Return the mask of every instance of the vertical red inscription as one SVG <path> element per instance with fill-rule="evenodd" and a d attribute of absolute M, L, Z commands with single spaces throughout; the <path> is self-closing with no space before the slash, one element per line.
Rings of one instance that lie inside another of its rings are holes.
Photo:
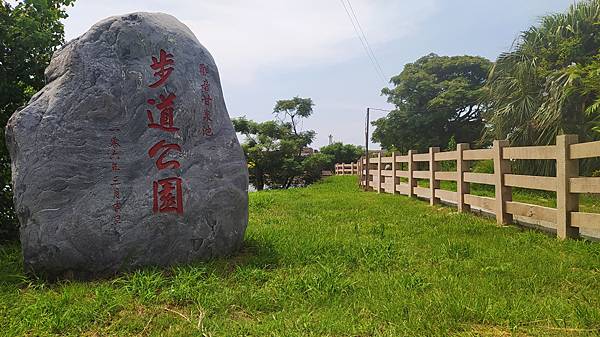
<path fill-rule="evenodd" d="M 183 214 L 183 202 L 182 179 L 179 177 L 171 177 L 153 181 L 153 213 L 166 213 L 173 212 L 179 214 Z M 147 100 L 148 104 L 156 108 L 160 114 L 157 121 L 154 118 L 154 114 L 151 109 L 147 109 L 148 128 L 172 133 L 179 130 L 174 124 L 174 117 L 175 111 L 174 107 L 176 96 L 173 92 L 166 95 L 160 94 L 158 100 L 152 98 Z M 177 169 L 181 166 L 178 160 L 166 160 L 166 158 L 171 151 L 176 152 L 182 152 L 180 144 L 168 143 L 164 139 L 159 141 L 149 149 L 148 154 L 150 158 L 158 157 L 155 163 L 158 170 L 171 169 Z M 155 82 L 149 85 L 150 88 L 157 88 L 164 84 L 172 73 L 174 69 L 173 55 L 161 49 L 158 58 L 152 56 L 152 60 L 151 69 L 155 70 L 154 76 L 159 78 Z"/>
<path fill-rule="evenodd" d="M 120 131 L 120 129 L 116 128 L 114 129 L 109 129 L 109 131 L 114 134 L 111 138 L 110 143 L 111 155 L 110 153 L 111 165 L 111 171 L 113 175 L 111 184 L 113 195 L 113 203 L 112 207 L 114 212 L 113 221 L 114 224 L 117 225 L 121 223 L 121 198 L 119 186 L 121 185 L 118 174 L 120 170 L 118 159 L 120 159 L 120 150 L 121 146 L 119 140 L 116 136 L 116 132 Z"/>
<path fill-rule="evenodd" d="M 202 125 L 201 134 L 207 137 L 213 135 L 211 110 L 210 109 L 213 99 L 210 94 L 210 83 L 206 77 L 208 73 L 208 67 L 204 64 L 199 64 L 199 72 L 203 79 L 201 86 L 201 100 L 203 104 L 202 113 L 203 127 Z"/>

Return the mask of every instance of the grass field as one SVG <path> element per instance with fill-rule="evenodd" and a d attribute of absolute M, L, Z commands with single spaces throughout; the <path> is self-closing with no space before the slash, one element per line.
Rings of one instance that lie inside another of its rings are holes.
<path fill-rule="evenodd" d="M 355 177 L 332 177 L 309 188 L 251 193 L 250 199 L 250 219 L 244 251 L 230 259 L 173 268 L 165 271 L 149 269 L 102 281 L 49 284 L 23 277 L 17 244 L 0 248 L 0 335 L 20 335 L 125 336 L 129 335 L 212 336 L 592 336 L 600 335 L 600 243 L 575 240 L 561 241 L 538 232 L 511 227 L 497 227 L 492 220 L 455 212 L 452 208 L 430 206 L 425 202 L 401 196 L 358 192 Z"/>

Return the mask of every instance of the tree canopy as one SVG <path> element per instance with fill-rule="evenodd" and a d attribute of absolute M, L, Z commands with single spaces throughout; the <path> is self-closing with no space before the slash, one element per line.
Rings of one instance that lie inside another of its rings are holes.
<path fill-rule="evenodd" d="M 277 101 L 273 112 L 277 115 L 283 120 L 289 118 L 293 130 L 295 134 L 298 134 L 297 128 L 298 118 L 308 118 L 313 112 L 313 107 L 314 105 L 311 98 L 301 98 L 297 96 L 293 98 L 288 100 L 279 100 Z"/>
<path fill-rule="evenodd" d="M 302 149 L 311 144 L 315 136 L 315 132 L 311 130 L 301 131 L 298 125 L 299 119 L 309 117 L 312 113 L 313 104 L 311 99 L 296 97 L 290 100 L 283 100 L 277 101 L 274 111 L 275 114 L 283 114 L 290 119 L 289 123 L 284 117 L 277 121 L 255 122 L 244 117 L 233 119 L 234 129 L 245 136 L 242 146 L 248 162 L 250 181 L 259 191 L 267 185 L 272 188 L 289 188 L 300 177 L 303 183 L 309 183 L 320 177 L 320 171 L 328 164 L 329 158 L 319 155 L 309 160 L 302 156 Z"/>
<path fill-rule="evenodd" d="M 64 33 L 63 24 L 59 21 L 67 17 L 65 7 L 73 4 L 75 0 L 29 0 L 19 1 L 15 3 L 2 0 L 0 5 L 0 66 L 0 124 L 5 126 L 10 116 L 20 107 L 24 106 L 27 102 L 45 83 L 44 72 L 54 51 L 64 43 Z M 2 178 L 2 196 L 0 200 L 0 237 L 15 237 L 18 222 L 14 216 L 11 185 L 10 160 L 5 143 L 4 132 L 0 132 L 0 174 Z"/>
<path fill-rule="evenodd" d="M 507 139 L 514 145 L 552 144 L 557 134 L 565 133 L 578 134 L 583 141 L 600 139 L 600 24 L 600 0 L 591 0 L 572 5 L 568 12 L 549 15 L 542 17 L 538 26 L 534 26 L 521 33 L 512 50 L 500 55 L 490 73 L 488 82 L 485 88 L 487 101 L 491 109 L 486 115 L 489 125 L 485 137 L 489 139 Z"/>
<path fill-rule="evenodd" d="M 472 142 L 478 139 L 484 126 L 482 115 L 486 107 L 481 104 L 482 89 L 492 62 L 484 58 L 473 56 L 439 56 L 435 54 L 429 54 L 412 63 L 407 64 L 399 75 L 392 77 L 393 88 L 383 88 L 382 94 L 388 96 L 388 102 L 393 103 L 396 108 L 386 116 L 373 122 L 375 129 L 372 138 L 386 149 L 396 149 L 402 151 L 413 149 L 422 150 L 430 146 L 445 146 L 453 135 L 457 142 Z"/>
<path fill-rule="evenodd" d="M 329 170 L 334 170 L 336 163 L 352 163 L 357 161 L 364 153 L 364 151 L 362 147 L 350 144 L 344 144 L 340 142 L 334 143 L 320 148 L 320 153 L 330 156 L 331 160 L 328 166 Z"/>

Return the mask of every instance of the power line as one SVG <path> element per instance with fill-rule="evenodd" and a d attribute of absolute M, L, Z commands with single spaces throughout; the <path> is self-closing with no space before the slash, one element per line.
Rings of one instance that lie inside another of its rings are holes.
<path fill-rule="evenodd" d="M 350 1 L 351 0 L 346 0 L 349 6 L 351 12 L 355 20 L 365 42 L 373 58 L 380 73 L 383 77 L 383 78 L 387 78 L 387 77 L 376 57 L 376 56 L 372 49 L 364 32 L 356 14 Z"/>
<path fill-rule="evenodd" d="M 367 54 L 372 65 L 377 75 L 381 78 L 381 74 L 379 72 L 373 59 L 371 54 L 370 54 L 366 45 L 362 38 L 362 37 L 348 9 L 344 0 L 340 0 L 341 3 L 353 27 L 356 34 L 360 41 L 363 48 Z"/>
<path fill-rule="evenodd" d="M 369 49 L 363 39 L 348 9 L 344 0 L 340 0 L 345 11 L 352 24 L 353 28 L 363 47 L 363 48 L 367 54 L 372 65 L 377 75 L 383 82 L 383 83 L 387 85 L 387 83 L 385 79 L 385 76 L 380 72 L 378 66 L 377 68 L 377 63 L 369 51 Z"/>

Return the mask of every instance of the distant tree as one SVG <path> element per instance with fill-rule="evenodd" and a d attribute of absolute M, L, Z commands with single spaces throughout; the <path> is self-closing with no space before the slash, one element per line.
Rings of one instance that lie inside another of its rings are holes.
<path fill-rule="evenodd" d="M 484 58 L 472 56 L 439 56 L 435 54 L 429 54 L 412 63 L 407 64 L 399 75 L 392 77 L 393 88 L 383 88 L 382 94 L 388 96 L 388 101 L 397 107 L 386 116 L 373 122 L 375 128 L 372 139 L 380 143 L 384 149 L 406 151 L 410 149 L 423 150 L 430 146 L 446 146 L 452 136 L 459 142 L 472 142 L 479 139 L 483 128 L 482 114 L 487 107 L 481 104 L 482 89 L 492 62 Z"/>
<path fill-rule="evenodd" d="M 320 153 L 315 153 L 305 158 L 302 163 L 303 171 L 303 179 L 306 184 L 310 184 L 320 179 L 322 171 L 329 168 L 333 160 L 331 156 L 326 154 Z"/>
<path fill-rule="evenodd" d="M 288 100 L 279 100 L 277 101 L 274 109 L 274 113 L 280 117 L 284 121 L 289 118 L 294 133 L 297 135 L 299 134 L 298 130 L 298 123 L 300 118 L 307 118 L 312 115 L 314 105 L 311 98 L 305 98 L 295 97 Z"/>
<path fill-rule="evenodd" d="M 340 142 L 335 143 L 321 147 L 320 150 L 321 153 L 330 156 L 331 160 L 327 168 L 333 171 L 336 163 L 350 163 L 355 162 L 365 153 L 362 147 L 350 144 L 344 144 Z"/>
<path fill-rule="evenodd" d="M 305 175 L 307 167 L 313 171 L 316 164 L 316 159 L 312 159 L 308 163 L 304 163 L 306 158 L 301 155 L 302 149 L 311 144 L 315 136 L 315 132 L 311 130 L 301 131 L 298 123 L 301 118 L 308 118 L 312 113 L 313 104 L 311 98 L 300 98 L 296 97 L 290 100 L 281 100 L 276 103 L 274 114 L 281 115 L 279 121 L 269 121 L 261 123 L 243 118 L 232 119 L 236 132 L 243 134 L 246 138 L 242 145 L 247 158 L 251 183 L 260 191 L 267 185 L 273 188 L 289 188 L 298 179 L 302 179 L 306 183 Z"/>
<path fill-rule="evenodd" d="M 61 20 L 67 17 L 65 7 L 73 4 L 75 0 L 39 0 L 9 1 L 2 0 L 0 6 L 0 75 L 0 125 L 5 126 L 9 117 L 20 107 L 26 104 L 33 94 L 45 85 L 44 71 L 48 64 L 54 51 L 64 43 L 64 29 Z M 0 132 L 0 174 L 2 181 L 2 194 L 0 198 L 0 238 L 12 239 L 16 237 L 18 223 L 14 214 L 12 196 L 10 164 L 10 159 L 5 145 L 4 132 Z"/>

